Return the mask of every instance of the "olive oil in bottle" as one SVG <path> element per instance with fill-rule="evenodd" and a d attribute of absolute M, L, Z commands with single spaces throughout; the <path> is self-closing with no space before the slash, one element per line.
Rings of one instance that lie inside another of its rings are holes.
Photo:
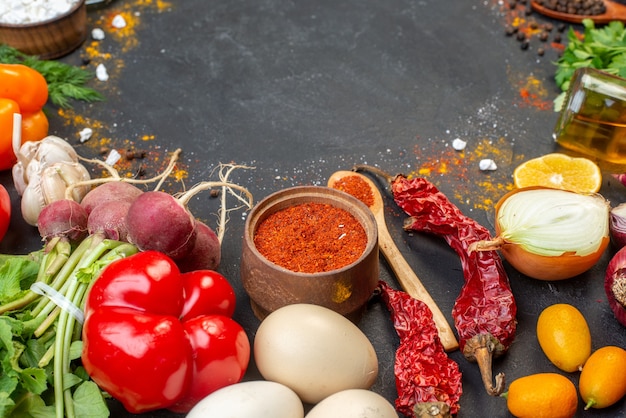
<path fill-rule="evenodd" d="M 576 71 L 572 79 L 562 111 L 553 135 L 557 143 L 565 148 L 613 163 L 626 164 L 626 79 L 611 75 L 605 72 L 590 68 L 581 68 Z"/>

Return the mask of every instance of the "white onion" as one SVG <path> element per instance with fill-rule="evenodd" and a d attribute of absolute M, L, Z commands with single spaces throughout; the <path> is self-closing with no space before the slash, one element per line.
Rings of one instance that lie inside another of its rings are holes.
<path fill-rule="evenodd" d="M 528 252 L 546 256 L 558 256 L 568 252 L 583 256 L 596 252 L 600 246 L 603 238 L 609 234 L 609 203 L 599 194 L 587 195 L 552 189 L 533 189 L 513 194 L 501 204 L 498 213 L 498 222 L 502 231 L 500 235 L 506 242 L 516 243 Z"/>

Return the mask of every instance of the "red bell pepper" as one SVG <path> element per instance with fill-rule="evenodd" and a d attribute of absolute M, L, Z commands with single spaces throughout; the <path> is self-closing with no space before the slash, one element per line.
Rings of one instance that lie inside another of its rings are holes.
<path fill-rule="evenodd" d="M 6 188 L 2 185 L 0 185 L 0 242 L 4 237 L 8 230 L 11 218 L 11 201 L 10 196 Z"/>
<path fill-rule="evenodd" d="M 178 413 L 188 412 L 198 401 L 219 388 L 239 382 L 245 373 L 250 359 L 250 344 L 244 329 L 229 316 L 234 312 L 235 294 L 226 279 L 218 273 L 211 271 L 198 271 L 181 274 L 175 263 L 164 254 L 154 251 L 145 251 L 114 262 L 107 266 L 92 286 L 85 305 L 85 322 L 83 328 L 83 365 L 91 377 L 101 388 L 120 401 L 130 413 L 139 413 L 165 408 Z"/>

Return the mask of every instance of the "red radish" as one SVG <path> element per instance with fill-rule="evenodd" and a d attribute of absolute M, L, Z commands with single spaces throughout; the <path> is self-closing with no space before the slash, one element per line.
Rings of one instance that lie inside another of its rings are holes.
<path fill-rule="evenodd" d="M 121 181 L 113 181 L 104 183 L 94 188 L 85 195 L 81 201 L 81 204 L 88 214 L 98 205 L 111 201 L 124 201 L 131 202 L 139 196 L 143 191 L 137 187 L 127 182 Z"/>
<path fill-rule="evenodd" d="M 136 245 L 141 251 L 152 250 L 161 252 L 176 260 L 185 256 L 191 252 L 195 243 L 196 231 L 194 217 L 178 200 L 166 192 L 158 191 L 149 191 L 143 193 L 133 201 L 129 209 L 126 218 L 126 224 L 129 242 Z"/>
<path fill-rule="evenodd" d="M 91 235 L 98 234 L 102 234 L 105 238 L 114 240 L 128 242 L 127 237 L 128 233 L 126 225 L 126 216 L 132 202 L 123 200 L 119 201 L 112 201 L 106 201 L 94 207 L 88 215 L 87 224 L 88 233 Z"/>
<path fill-rule="evenodd" d="M 209 226 L 202 222 L 196 220 L 196 235 L 195 244 L 191 252 L 176 262 L 179 268 L 183 272 L 188 272 L 198 270 L 216 270 L 219 266 L 221 259 L 221 244 L 215 232 Z"/>
<path fill-rule="evenodd" d="M 607 267 L 604 285 L 610 308 L 613 312 L 615 317 L 622 325 L 626 326 L 626 247 L 622 247 L 612 258 Z"/>
<path fill-rule="evenodd" d="M 43 208 L 38 217 L 38 229 L 41 236 L 45 241 L 49 241 L 53 238 L 58 237 L 65 237 L 71 241 L 79 241 L 83 239 L 87 236 L 87 214 L 80 204 L 72 200 L 66 199 L 51 202 Z"/>
<path fill-rule="evenodd" d="M 188 190 L 177 198 L 158 190 L 145 192 L 136 198 L 129 209 L 126 220 L 129 242 L 135 245 L 141 250 L 154 250 L 164 253 L 176 261 L 189 256 L 195 245 L 197 233 L 196 220 L 186 207 L 190 199 L 200 192 L 217 187 L 222 188 L 222 206 L 220 210 L 220 223 L 221 229 L 217 239 L 221 243 L 221 235 L 226 222 L 226 195 L 233 195 L 246 207 L 251 208 L 253 199 L 251 193 L 244 187 L 228 182 L 227 178 L 231 171 L 240 166 L 227 165 L 226 173 L 220 172 L 220 181 L 214 182 L 201 182 Z M 234 192 L 239 191 L 241 195 Z"/>

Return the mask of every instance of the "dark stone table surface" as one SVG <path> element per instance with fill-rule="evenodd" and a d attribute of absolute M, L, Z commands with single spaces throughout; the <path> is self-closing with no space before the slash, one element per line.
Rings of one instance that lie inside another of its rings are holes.
<path fill-rule="evenodd" d="M 512 11 L 507 1 L 485 0 L 319 0 L 315 1 L 269 0 L 160 1 L 117 0 L 89 11 L 89 28 L 103 28 L 107 37 L 100 41 L 89 40 L 62 61 L 94 69 L 103 63 L 111 78 L 90 83 L 106 95 L 104 103 L 75 103 L 72 110 L 50 109 L 50 132 L 68 139 L 83 156 L 98 157 L 114 149 L 146 155 L 126 163 L 120 171 L 154 174 L 172 150 L 181 147 L 180 182 L 167 182 L 168 191 L 176 192 L 204 180 L 214 179 L 218 164 L 231 162 L 255 168 L 235 171 L 232 180 L 248 187 L 257 201 L 278 190 L 297 185 L 324 185 L 333 171 L 349 169 L 355 164 L 375 165 L 389 172 L 426 176 L 466 214 L 493 230 L 493 204 L 512 187 L 512 170 L 522 161 L 559 150 L 551 137 L 558 116 L 550 105 L 559 92 L 553 78 L 560 45 L 566 43 L 567 25 L 525 11 L 521 3 Z M 571 303 L 581 310 L 590 324 L 594 349 L 607 345 L 626 347 L 626 331 L 610 313 L 603 287 L 604 270 L 614 250 L 610 249 L 596 266 L 583 275 L 561 282 L 538 281 L 523 276 L 504 263 L 518 304 L 518 334 L 507 355 L 493 362 L 493 370 L 506 373 L 507 382 L 531 373 L 558 372 L 541 351 L 535 336 L 536 319 L 544 307 L 556 303 Z M 387 196 L 387 222 L 397 245 L 451 323 L 452 306 L 464 281 L 457 256 L 440 238 L 402 231 L 404 216 Z M 393 364 L 397 338 L 386 309 L 379 303 L 372 303 L 359 325 L 377 349 L 381 371 L 372 389 L 392 401 L 396 398 Z M 259 322 L 253 315 L 239 279 L 239 266 L 245 211 L 232 211 L 223 243 L 220 271 L 230 280 L 238 295 L 236 317 L 253 341 Z M 463 390 L 460 417 L 509 417 L 505 400 L 485 394 L 476 364 L 468 363 L 457 350 L 450 354 L 463 371 Z M 0 245 L 2 252 L 23 253 L 41 248 L 37 232 L 14 215 L 8 235 Z M 198 217 L 215 226 L 218 201 L 205 194 L 191 200 L 190 209 Z M 601 193 L 615 204 L 624 200 L 626 190 L 610 176 L 606 170 Z M 578 417 L 613 417 L 626 415 L 626 400 L 602 411 L 584 411 L 580 400 Z M 505 28 L 515 23 L 530 36 L 527 50 L 515 36 L 505 36 Z M 19 202 L 8 172 L 0 180 L 10 190 L 17 215 Z M 381 257 L 381 278 L 398 287 L 396 279 Z M 532 28 L 552 26 L 549 40 L 543 43 Z M 91 140 L 80 144 L 78 132 L 87 126 L 95 130 Z M 480 171 L 479 161 L 488 158 L 496 162 L 496 171 Z M 110 23 L 117 14 L 126 18 L 127 27 L 115 30 Z M 451 144 L 456 137 L 468 142 L 464 152 L 455 151 Z M 112 402 L 112 417 L 129 416 L 118 403 Z M 167 417 L 173 414 L 159 410 L 145 417 Z M 259 378 L 253 364 L 245 379 Z M 578 374 L 564 374 L 576 383 Z"/>

